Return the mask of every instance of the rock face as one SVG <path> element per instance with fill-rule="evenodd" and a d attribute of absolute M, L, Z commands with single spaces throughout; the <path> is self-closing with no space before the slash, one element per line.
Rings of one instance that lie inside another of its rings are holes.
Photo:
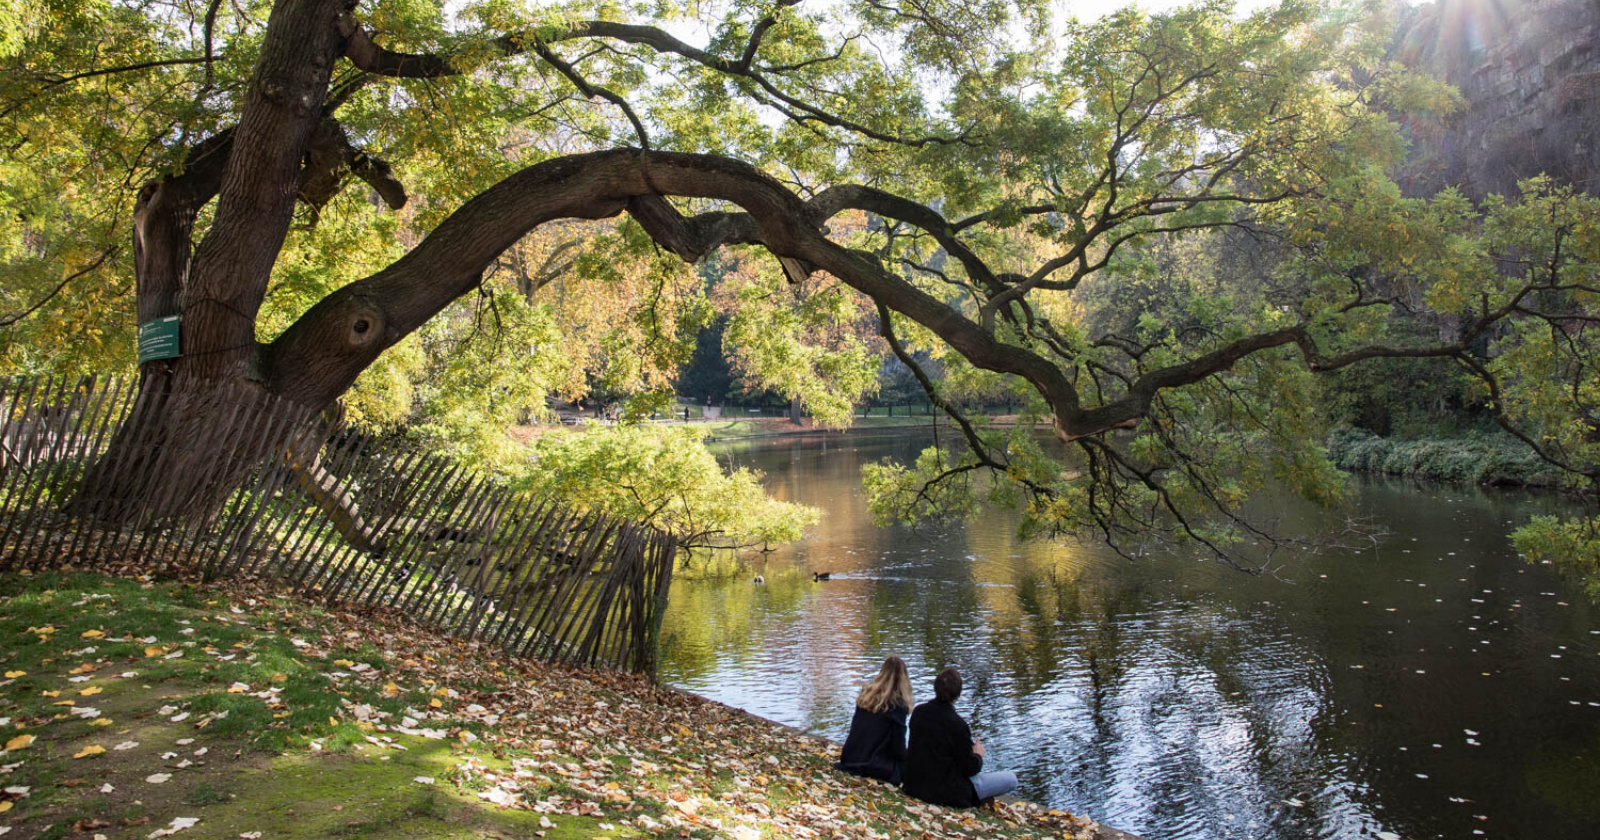
<path fill-rule="evenodd" d="M 1415 147 L 1401 182 L 1410 193 L 1425 195 L 1454 184 L 1473 197 L 1514 191 L 1517 180 L 1544 173 L 1590 192 L 1600 192 L 1600 0 L 1443 0 L 1401 12 L 1392 58 L 1441 77 L 1459 89 L 1467 101 L 1464 109 L 1439 121 L 1403 118 Z"/>

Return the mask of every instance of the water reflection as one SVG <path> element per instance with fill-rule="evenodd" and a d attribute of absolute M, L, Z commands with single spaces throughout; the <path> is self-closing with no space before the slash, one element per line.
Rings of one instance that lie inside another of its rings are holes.
<path fill-rule="evenodd" d="M 961 708 L 990 747 L 990 765 L 1018 771 L 1024 795 L 1156 838 L 1451 837 L 1591 837 L 1600 835 L 1600 633 L 1579 587 L 1517 559 L 1504 538 L 1508 525 L 1560 502 L 1507 492 L 1364 481 L 1357 505 L 1392 531 L 1378 550 L 1323 552 L 1294 559 L 1279 579 L 1255 578 L 1192 559 L 1162 556 L 1132 564 L 1094 546 L 1015 542 L 1011 516 L 996 512 L 969 526 L 922 531 L 874 528 L 860 499 L 859 466 L 882 457 L 912 458 L 923 440 L 864 434 L 729 449 L 723 458 L 765 470 L 773 494 L 826 508 L 826 519 L 813 535 L 765 560 L 765 585 L 740 580 L 676 582 L 662 633 L 665 680 L 780 721 L 842 739 L 855 692 L 888 653 L 906 658 L 921 700 L 938 668 L 954 664 L 968 677 Z M 1288 527 L 1308 528 L 1321 513 L 1287 503 L 1278 512 Z M 833 572 L 829 582 L 813 583 L 812 571 Z"/>

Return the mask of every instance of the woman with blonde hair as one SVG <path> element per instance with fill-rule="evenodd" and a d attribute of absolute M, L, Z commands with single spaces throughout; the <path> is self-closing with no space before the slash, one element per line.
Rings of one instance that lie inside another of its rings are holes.
<path fill-rule="evenodd" d="M 906 752 L 906 726 L 913 699 L 906 663 L 898 657 L 890 656 L 884 662 L 877 676 L 862 689 L 858 696 L 850 731 L 842 749 L 837 768 L 855 775 L 879 779 L 898 786 L 901 782 Z"/>

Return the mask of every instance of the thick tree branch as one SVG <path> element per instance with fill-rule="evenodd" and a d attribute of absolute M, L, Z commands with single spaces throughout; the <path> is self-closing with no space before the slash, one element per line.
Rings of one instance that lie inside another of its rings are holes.
<path fill-rule="evenodd" d="M 618 150 L 549 160 L 521 171 L 464 204 L 408 255 L 379 273 L 348 286 L 319 303 L 270 347 L 270 368 L 299 373 L 322 364 L 334 368 L 327 377 L 283 377 L 284 388 L 303 387 L 305 401 L 319 403 L 337 396 L 374 356 L 472 288 L 498 255 L 540 224 L 558 218 L 601 218 L 627 209 L 657 242 L 683 259 L 694 261 L 723 244 L 759 243 L 788 264 L 825 271 L 876 301 L 926 327 L 980 368 L 1021 377 L 1039 391 L 1052 409 L 1057 437 L 1069 441 L 1138 423 L 1160 391 L 1198 382 L 1225 371 L 1251 354 L 1286 345 L 1297 345 L 1311 370 L 1332 370 L 1369 358 L 1462 355 L 1468 343 L 1510 308 L 1487 313 L 1453 344 L 1417 348 L 1370 346 L 1327 356 L 1303 325 L 1242 338 L 1182 363 L 1143 372 L 1116 401 L 1089 409 L 1081 408 L 1078 392 L 1061 367 L 1024 347 L 999 341 L 991 331 L 888 270 L 872 256 L 846 249 L 828 239 L 822 224 L 830 214 L 848 206 L 920 218 L 919 205 L 864 188 L 827 190 L 808 204 L 767 175 L 746 164 L 713 156 Z M 685 219 L 663 196 L 724 200 L 744 209 L 744 213 L 717 212 Z"/>
<path fill-rule="evenodd" d="M 233 141 L 233 129 L 227 129 L 200 142 L 190 151 L 180 172 L 144 186 L 136 200 L 133 221 L 133 244 L 137 297 L 137 320 L 141 323 L 180 312 L 181 294 L 189 275 L 193 226 L 198 213 L 217 194 Z"/>

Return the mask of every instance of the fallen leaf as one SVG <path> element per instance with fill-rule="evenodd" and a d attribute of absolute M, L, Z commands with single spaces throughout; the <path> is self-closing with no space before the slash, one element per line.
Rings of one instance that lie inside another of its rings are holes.
<path fill-rule="evenodd" d="M 103 754 L 107 751 L 103 746 L 97 745 L 91 745 L 85 747 L 73 756 L 74 760 Z"/>
<path fill-rule="evenodd" d="M 152 784 L 162 784 L 170 780 L 172 774 L 162 773 L 157 773 L 146 777 L 145 782 Z"/>
<path fill-rule="evenodd" d="M 199 818 L 179 817 L 174 817 L 167 828 L 157 830 L 146 836 L 152 838 L 170 836 L 193 826 L 200 822 Z"/>
<path fill-rule="evenodd" d="M 31 744 L 36 740 L 34 735 L 29 734 L 23 734 L 15 737 L 7 741 L 5 747 L 6 751 L 19 750 L 25 748 Z"/>
<path fill-rule="evenodd" d="M 6 679 L 12 679 L 19 678 L 26 675 L 27 671 L 17 670 L 12 670 L 10 671 L 6 671 L 4 675 Z"/>
<path fill-rule="evenodd" d="M 147 658 L 155 657 L 160 655 L 164 652 L 160 647 L 152 645 L 145 648 L 144 653 Z"/>
<path fill-rule="evenodd" d="M 80 636 L 80 638 L 87 639 L 99 639 L 104 638 L 105 634 L 104 631 L 96 629 L 92 629 L 83 632 Z"/>

